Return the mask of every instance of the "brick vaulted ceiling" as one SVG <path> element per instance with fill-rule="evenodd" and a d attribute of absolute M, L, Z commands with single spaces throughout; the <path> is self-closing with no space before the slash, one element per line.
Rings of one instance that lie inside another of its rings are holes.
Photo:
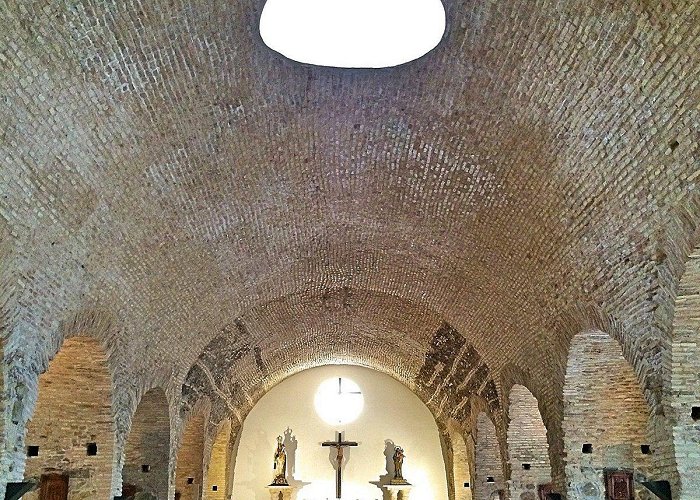
<path fill-rule="evenodd" d="M 345 70 L 307 66 L 288 61 L 264 46 L 257 31 L 263 1 L 98 1 L 32 2 L 10 0 L 0 3 L 0 221 L 4 308 L 27 343 L 28 357 L 44 364 L 66 320 L 83 315 L 106 317 L 123 373 L 182 381 L 210 342 L 237 324 L 236 335 L 246 334 L 246 355 L 282 375 L 303 357 L 370 364 L 408 381 L 417 373 L 434 334 L 445 321 L 473 345 L 494 374 L 510 365 L 532 374 L 540 393 L 552 398 L 562 381 L 568 340 L 582 328 L 605 324 L 621 342 L 652 397 L 658 379 L 651 346 L 668 332 L 682 249 L 695 244 L 693 232 L 699 221 L 700 5 L 695 1 L 447 1 L 447 32 L 436 50 L 406 66 L 376 70 Z M 254 386 L 266 373 L 262 369 L 249 383 Z"/>

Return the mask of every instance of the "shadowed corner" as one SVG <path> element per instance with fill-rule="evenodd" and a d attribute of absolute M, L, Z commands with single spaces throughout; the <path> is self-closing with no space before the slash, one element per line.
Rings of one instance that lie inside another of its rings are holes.
<path fill-rule="evenodd" d="M 395 443 L 390 439 L 386 439 L 384 442 L 385 445 L 383 453 L 385 458 L 385 466 L 386 474 L 379 475 L 379 481 L 370 481 L 370 483 L 378 487 L 381 491 L 383 500 L 390 500 L 390 493 L 383 487 L 389 484 L 394 475 L 394 465 L 393 456 L 396 449 Z"/>
<path fill-rule="evenodd" d="M 292 493 L 292 499 L 296 500 L 297 496 L 303 487 L 312 483 L 302 481 L 295 477 L 296 471 L 296 461 L 298 445 L 298 441 L 291 428 L 287 427 L 283 434 L 283 442 L 287 455 L 287 483 L 293 488 Z"/>

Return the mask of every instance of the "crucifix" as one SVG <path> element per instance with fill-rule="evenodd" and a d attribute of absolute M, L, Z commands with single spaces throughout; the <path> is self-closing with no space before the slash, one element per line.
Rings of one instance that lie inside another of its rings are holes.
<path fill-rule="evenodd" d="M 337 431 L 337 441 L 327 441 L 322 443 L 322 446 L 327 447 L 335 447 L 337 451 L 337 455 L 336 459 L 337 463 L 336 476 L 336 498 L 341 499 L 342 475 L 343 449 L 349 446 L 353 447 L 358 446 L 358 442 L 343 441 L 341 433 Z"/>

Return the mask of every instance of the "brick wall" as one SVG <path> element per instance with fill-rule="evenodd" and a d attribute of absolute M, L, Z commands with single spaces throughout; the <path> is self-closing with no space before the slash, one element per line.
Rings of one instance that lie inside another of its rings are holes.
<path fill-rule="evenodd" d="M 514 500 L 537 500 L 537 486 L 551 482 L 551 469 L 548 451 L 549 447 L 547 440 L 546 429 L 541 417 L 537 401 L 527 388 L 521 385 L 515 385 L 510 389 L 509 402 L 508 450 L 511 469 L 510 498 Z M 529 464 L 529 470 L 523 469 L 523 464 Z"/>
<path fill-rule="evenodd" d="M 203 498 L 209 500 L 224 500 L 228 486 L 227 482 L 228 464 L 229 442 L 231 435 L 231 420 L 225 419 L 219 426 L 218 430 L 211 448 L 211 453 L 208 464 L 206 482 L 203 494 Z M 217 487 L 217 491 L 212 491 L 215 484 Z"/>
<path fill-rule="evenodd" d="M 446 466 L 452 465 L 452 483 L 454 496 L 454 500 L 472 500 L 472 495 L 473 487 L 471 475 L 469 455 L 465 441 L 463 431 L 455 422 L 448 422 L 447 431 L 451 453 L 450 460 L 446 461 Z M 469 487 L 464 487 L 465 483 L 469 483 Z"/>
<path fill-rule="evenodd" d="M 48 471 L 58 471 L 69 475 L 69 496 L 70 500 L 105 498 L 110 497 L 113 459 L 114 433 L 111 406 L 111 377 L 107 367 L 106 355 L 97 342 L 85 337 L 72 337 L 66 341 L 50 364 L 48 370 L 39 377 L 38 398 L 32 418 L 27 427 L 26 446 L 39 446 L 38 456 L 26 458 L 25 478 L 35 480 Z M 86 450 L 87 443 L 97 443 L 97 456 L 88 456 Z M 27 500 L 34 500 L 39 497 L 36 491 L 23 496 Z"/>
<path fill-rule="evenodd" d="M 144 394 L 139 403 L 133 419 L 125 447 L 124 465 L 122 475 L 123 483 L 135 485 L 143 491 L 153 494 L 159 499 L 167 498 L 168 492 L 170 444 L 170 425 L 168 401 L 163 390 L 159 388 L 154 388 Z M 149 466 L 145 471 L 143 465 Z"/>
<path fill-rule="evenodd" d="M 692 418 L 692 407 L 700 407 L 700 246 L 689 255 L 677 294 L 672 336 L 671 386 L 673 419 L 674 423 L 673 434 L 676 461 L 681 480 L 682 491 L 687 495 L 697 494 L 700 490 L 700 463 L 698 459 L 698 449 L 700 449 L 700 415 Z"/>
<path fill-rule="evenodd" d="M 181 500 L 197 500 L 201 498 L 201 492 L 203 488 L 203 460 L 205 432 L 206 411 L 200 407 L 190 415 L 185 424 L 177 454 L 176 473 L 175 481 L 177 491 L 181 492 Z M 193 479 L 192 483 L 188 485 L 188 478 Z"/>
<path fill-rule="evenodd" d="M 647 428 L 649 416 L 649 410 L 634 373 L 627 361 L 623 358 L 620 345 L 603 332 L 595 331 L 578 333 L 571 342 L 564 389 L 564 415 L 563 426 L 569 499 L 596 500 L 604 498 L 603 470 L 607 468 L 634 470 L 636 479 L 643 479 L 647 474 L 653 455 L 642 455 L 640 445 L 648 443 Z M 652 498 L 643 487 L 638 487 L 636 492 L 639 498 Z M 592 454 L 582 453 L 583 444 L 592 444 Z"/>
<path fill-rule="evenodd" d="M 500 446 L 497 438 L 495 426 L 487 414 L 482 412 L 478 415 L 477 422 L 475 467 L 476 471 L 474 479 L 474 500 L 486 500 L 491 498 L 490 495 L 495 491 L 506 488 L 501 459 Z M 489 478 L 493 478 L 493 482 L 488 481 Z"/>

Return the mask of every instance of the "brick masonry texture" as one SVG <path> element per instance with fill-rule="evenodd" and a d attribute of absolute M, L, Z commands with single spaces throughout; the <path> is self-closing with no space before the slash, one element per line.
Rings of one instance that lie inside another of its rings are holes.
<path fill-rule="evenodd" d="M 564 441 L 566 453 L 568 489 L 570 498 L 586 500 L 605 499 L 605 488 L 603 474 L 605 468 L 619 468 L 635 471 L 635 481 L 646 480 L 652 455 L 642 455 L 640 445 L 649 443 L 647 429 L 649 418 L 649 410 L 632 370 L 623 357 L 618 344 L 605 333 L 597 331 L 583 332 L 574 337 L 569 357 L 564 392 Z M 635 498 L 650 499 L 654 497 L 640 485 Z M 583 454 L 582 450 L 584 444 L 592 444 L 592 454 Z"/>
<path fill-rule="evenodd" d="M 52 361 L 49 371 L 39 378 L 39 397 L 32 418 L 27 427 L 26 442 L 28 446 L 38 446 L 38 455 L 27 458 L 24 474 L 27 479 L 37 479 L 46 471 L 59 471 L 69 475 L 69 499 L 74 500 L 86 500 L 108 497 L 111 490 L 112 468 L 114 449 L 114 429 L 111 412 L 111 378 L 107 366 L 105 353 L 94 340 L 84 337 L 75 337 L 65 342 L 61 350 Z M 88 443 L 96 443 L 97 455 L 87 455 Z M 23 496 L 28 500 L 36 500 L 39 492 L 35 491 Z"/>
<path fill-rule="evenodd" d="M 549 448 L 547 440 L 546 429 L 541 417 L 536 398 L 524 386 L 514 385 L 510 390 L 509 399 L 508 451 L 511 470 L 510 497 L 515 500 L 538 500 L 537 486 L 551 483 L 551 467 L 549 459 Z M 527 464 L 530 469 L 524 469 L 523 464 Z"/>
<path fill-rule="evenodd" d="M 203 487 L 204 455 L 205 424 L 208 414 L 202 405 L 190 415 L 185 425 L 177 456 L 176 483 L 176 491 L 180 492 L 182 500 L 195 500 L 201 498 Z"/>
<path fill-rule="evenodd" d="M 485 499 L 492 498 L 492 494 L 499 490 L 505 491 L 506 485 L 499 450 L 500 448 L 494 425 L 486 413 L 481 412 L 478 416 L 476 434 L 476 452 L 474 486 L 474 496 L 478 499 Z"/>
<path fill-rule="evenodd" d="M 474 443 L 470 438 L 468 446 L 465 440 L 464 432 L 454 420 L 447 423 L 446 432 L 446 441 L 449 452 L 446 458 L 446 464 L 452 464 L 452 469 L 448 471 L 448 482 L 450 485 L 449 492 L 452 493 L 451 500 L 472 500 L 473 483 L 472 481 L 474 458 L 475 454 Z M 465 483 L 469 484 L 465 488 Z"/>
<path fill-rule="evenodd" d="M 203 498 L 210 500 L 226 500 L 228 479 L 232 473 L 229 469 L 229 461 L 231 430 L 231 424 L 230 420 L 226 419 L 221 424 L 217 430 L 215 438 L 209 456 L 205 487 Z M 217 486 L 217 490 L 213 491 L 213 486 Z"/>
<path fill-rule="evenodd" d="M 154 388 L 145 394 L 140 401 L 132 421 L 125 447 L 125 456 L 122 474 L 122 483 L 134 485 L 142 492 L 151 494 L 157 498 L 167 498 L 169 486 L 169 479 L 170 423 L 167 397 L 162 389 Z M 148 471 L 143 470 L 144 465 L 149 467 Z"/>
<path fill-rule="evenodd" d="M 471 450 L 480 412 L 491 418 L 502 482 L 515 479 L 508 438 L 512 386 L 524 386 L 537 401 L 547 438 L 552 479 L 561 491 L 599 481 L 600 460 L 673 483 L 674 498 L 689 499 L 699 490 L 698 424 L 689 417 L 699 403 L 698 247 L 700 237 L 700 5 L 696 0 L 589 2 L 561 0 L 446 1 L 447 29 L 441 44 L 425 57 L 400 67 L 368 71 L 312 67 L 289 62 L 263 45 L 256 28 L 264 0 L 47 2 L 0 0 L 0 333 L 3 357 L 0 487 L 36 472 L 24 453 L 48 391 L 82 375 L 87 353 L 72 353 L 69 342 L 81 335 L 100 343 L 100 363 L 111 384 L 111 415 L 110 464 L 74 484 L 111 479 L 111 494 L 119 494 L 129 458 L 128 441 L 141 401 L 153 387 L 165 392 L 169 423 L 168 496 L 181 486 L 178 455 L 190 457 L 192 442 L 202 439 L 200 459 L 182 459 L 203 482 L 218 423 L 230 418 L 233 438 L 253 405 L 272 385 L 305 368 L 332 363 L 358 363 L 394 376 L 422 397 L 443 430 L 452 419 L 463 432 L 478 493 L 480 447 Z M 567 428 L 587 404 L 618 403 L 616 389 L 633 396 L 634 434 L 594 436 L 600 425 L 582 420 L 578 437 Z M 580 354 L 600 341 L 623 382 L 581 379 L 589 370 Z M 604 440 L 587 459 L 568 449 L 590 435 Z M 72 390 L 91 400 L 108 387 L 92 384 Z M 640 439 L 651 445 L 653 458 L 635 456 Z M 196 438 L 184 429 L 191 418 L 203 418 Z M 96 465 L 74 460 L 64 470 L 89 469 Z M 70 371 L 56 360 L 70 356 Z"/>

